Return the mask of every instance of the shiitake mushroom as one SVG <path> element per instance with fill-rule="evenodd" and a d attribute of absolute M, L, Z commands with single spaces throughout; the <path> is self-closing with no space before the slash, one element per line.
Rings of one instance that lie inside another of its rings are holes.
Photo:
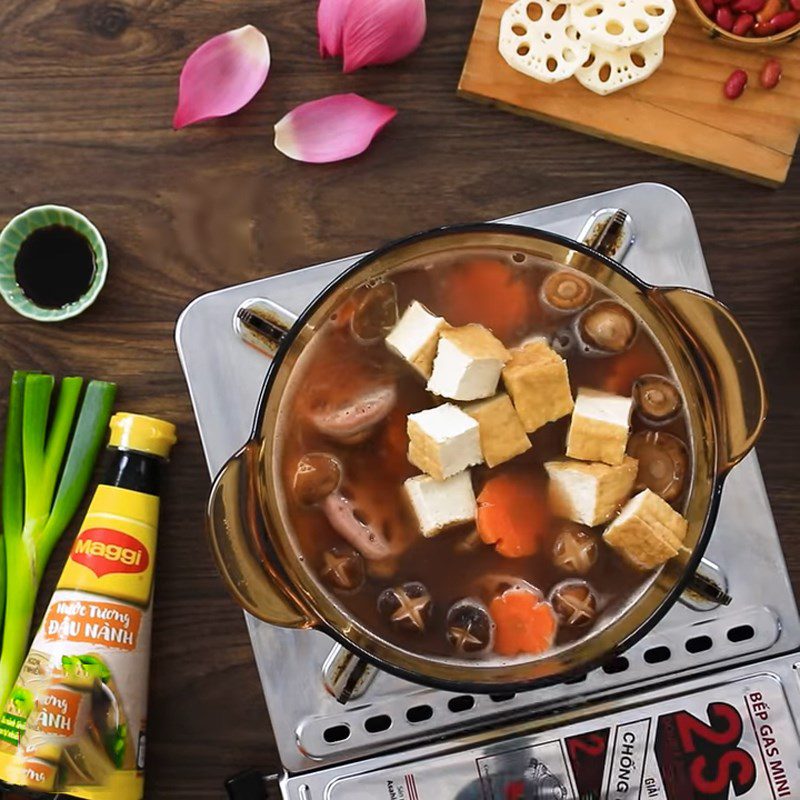
<path fill-rule="evenodd" d="M 335 546 L 323 552 L 323 560 L 319 572 L 320 578 L 328 585 L 337 590 L 352 592 L 357 591 L 364 584 L 366 575 L 364 560 L 360 553 L 353 549 Z"/>
<path fill-rule="evenodd" d="M 604 300 L 594 304 L 584 311 L 578 322 L 578 329 L 582 339 L 588 345 L 606 353 L 620 353 L 626 351 L 632 344 L 637 332 L 637 323 L 632 313 L 622 305 L 614 301 Z"/>
<path fill-rule="evenodd" d="M 339 459 L 329 453 L 319 452 L 313 452 L 305 455 L 298 461 L 293 478 L 292 489 L 295 496 L 299 503 L 309 506 L 320 502 L 339 488 L 341 481 L 343 468 Z"/>
<path fill-rule="evenodd" d="M 488 652 L 493 648 L 495 625 L 485 604 L 476 598 L 468 597 L 454 603 L 448 611 L 446 618 L 447 634 L 448 641 L 456 654 L 473 656 Z"/>
<path fill-rule="evenodd" d="M 677 386 L 668 377 L 652 374 L 640 376 L 633 384 L 633 397 L 636 409 L 640 416 L 649 422 L 656 423 L 664 423 L 674 418 L 682 410 L 683 402 L 681 394 Z"/>
<path fill-rule="evenodd" d="M 683 492 L 687 482 L 689 471 L 689 458 L 686 446 L 678 437 L 663 431 L 639 431 L 630 438 L 628 446 L 628 454 L 639 461 L 636 491 L 648 488 L 669 502 L 676 500 Z"/>
<path fill-rule="evenodd" d="M 364 292 L 353 313 L 351 320 L 351 331 L 355 339 L 363 344 L 373 344 L 383 339 L 398 322 L 398 314 L 397 291 L 395 284 L 389 281 L 385 281 L 364 288 Z"/>
<path fill-rule="evenodd" d="M 591 298 L 592 288 L 587 280 L 575 272 L 568 270 L 560 270 L 550 274 L 542 284 L 541 295 L 544 304 L 560 312 L 575 312 L 585 307 Z"/>
<path fill-rule="evenodd" d="M 555 538 L 553 546 L 553 562 L 555 566 L 565 572 L 581 575 L 587 574 L 597 562 L 599 551 L 597 539 L 586 527 L 570 521 L 563 521 Z"/>
<path fill-rule="evenodd" d="M 598 611 L 598 597 L 588 582 L 577 579 L 568 579 L 558 584 L 550 591 L 549 600 L 561 623 L 571 627 L 582 627 L 591 624 L 596 618 Z"/>
<path fill-rule="evenodd" d="M 416 581 L 411 581 L 398 586 L 385 589 L 378 597 L 377 606 L 379 614 L 400 629 L 410 632 L 423 633 L 426 629 L 431 616 L 433 603 L 430 593 L 423 583 Z"/>

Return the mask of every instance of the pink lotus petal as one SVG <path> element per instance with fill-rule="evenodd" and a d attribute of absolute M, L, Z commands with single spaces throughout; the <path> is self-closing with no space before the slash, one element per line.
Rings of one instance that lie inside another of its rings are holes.
<path fill-rule="evenodd" d="M 342 48 L 344 56 L 344 73 L 352 72 L 364 66 L 393 63 L 407 56 L 417 48 L 423 39 L 426 28 L 426 13 L 425 0 L 350 0 L 342 31 Z"/>
<path fill-rule="evenodd" d="M 268 74 L 271 60 L 268 40 L 258 29 L 251 25 L 246 26 L 215 36 L 203 44 L 192 53 L 184 64 L 180 78 L 178 103 L 173 120 L 173 128 L 178 129 L 203 120 L 229 115 L 239 110 L 251 100 L 263 85 Z"/>
<path fill-rule="evenodd" d="M 334 95 L 300 105 L 291 111 L 275 125 L 275 147 L 286 156 L 295 160 L 313 163 L 326 163 L 350 158 L 365 151 L 379 131 L 396 116 L 396 109 L 365 99 L 355 93 Z"/>
<path fill-rule="evenodd" d="M 320 0 L 317 12 L 317 22 L 319 41 L 319 50 L 321 58 L 332 57 L 342 56 L 342 33 L 344 20 L 351 0 Z"/>

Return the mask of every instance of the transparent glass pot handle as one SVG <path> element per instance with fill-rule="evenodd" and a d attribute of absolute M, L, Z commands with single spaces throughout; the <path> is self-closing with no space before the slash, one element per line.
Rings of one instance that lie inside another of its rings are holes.
<path fill-rule="evenodd" d="M 651 297 L 675 322 L 695 359 L 701 377 L 712 400 L 718 440 L 718 472 L 724 473 L 734 466 L 752 449 L 762 430 L 768 405 L 763 376 L 753 349 L 744 332 L 727 307 L 709 295 L 690 289 L 656 287 L 650 290 Z"/>
<path fill-rule="evenodd" d="M 258 504 L 257 480 L 260 463 L 258 442 L 251 441 L 227 462 L 214 481 L 208 505 L 207 524 L 212 553 L 228 590 L 238 604 L 255 617 L 276 625 L 293 628 L 309 628 L 314 626 L 314 620 L 291 593 L 267 550 L 269 541 L 261 527 L 261 514 Z"/>

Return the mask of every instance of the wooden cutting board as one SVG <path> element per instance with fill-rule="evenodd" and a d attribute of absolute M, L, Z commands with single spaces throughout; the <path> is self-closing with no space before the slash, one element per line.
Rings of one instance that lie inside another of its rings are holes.
<path fill-rule="evenodd" d="M 800 42 L 777 47 L 754 50 L 730 46 L 708 38 L 682 0 L 678 0 L 678 14 L 666 38 L 666 53 L 662 66 L 649 80 L 605 97 L 594 94 L 572 79 L 553 84 L 541 83 L 510 68 L 498 53 L 499 20 L 511 0 L 484 0 L 459 83 L 459 92 L 462 96 L 672 158 L 690 162 L 776 187 L 785 182 L 800 131 Z M 748 71 L 750 78 L 745 94 L 735 101 L 725 99 L 721 89 L 728 75 L 738 66 Z M 766 57 L 778 57 L 783 66 L 783 81 L 770 92 L 759 87 L 758 76 Z"/>

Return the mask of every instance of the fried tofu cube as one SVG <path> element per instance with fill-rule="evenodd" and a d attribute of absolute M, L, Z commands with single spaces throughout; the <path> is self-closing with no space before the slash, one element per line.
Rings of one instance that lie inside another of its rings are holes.
<path fill-rule="evenodd" d="M 637 477 L 638 461 L 626 456 L 621 465 L 613 466 L 599 462 L 585 462 L 568 459 L 546 462 L 544 466 L 549 476 L 548 494 L 551 508 L 556 515 L 592 527 L 608 522 L 630 497 Z"/>
<path fill-rule="evenodd" d="M 479 424 L 480 443 L 484 461 L 490 468 L 505 462 L 530 449 L 531 445 L 521 421 L 508 395 L 502 391 L 493 397 L 466 405 L 463 410 Z"/>
<path fill-rule="evenodd" d="M 425 378 L 430 377 L 438 343 L 440 332 L 448 326 L 444 318 L 435 316 L 422 304 L 415 300 L 411 302 L 396 325 L 387 336 L 385 341 L 388 348 L 400 357 Z"/>
<path fill-rule="evenodd" d="M 526 431 L 530 434 L 548 423 L 557 420 L 571 412 L 574 406 L 566 362 L 542 339 L 536 339 L 512 351 L 512 357 L 502 371 L 504 384 Z"/>
<path fill-rule="evenodd" d="M 437 480 L 427 475 L 420 475 L 407 479 L 404 484 L 404 491 L 416 518 L 423 536 L 429 538 L 451 527 L 469 522 L 476 518 L 476 501 L 469 471 L 465 470 L 442 481 Z"/>
<path fill-rule="evenodd" d="M 603 535 L 604 541 L 619 552 L 630 563 L 640 570 L 651 570 L 677 555 L 687 534 L 688 522 L 663 499 L 649 489 L 645 489 L 628 501 L 618 516 L 607 528 Z"/>
<path fill-rule="evenodd" d="M 633 399 L 582 387 L 578 392 L 568 434 L 566 455 L 571 458 L 588 461 L 601 461 L 611 465 L 618 465 L 623 463 L 629 435 L 629 428 L 633 405 Z"/>
<path fill-rule="evenodd" d="M 453 404 L 446 404 L 409 415 L 407 425 L 409 441 L 408 459 L 413 465 L 437 480 L 443 480 L 472 466 L 483 462 L 480 444 L 479 426 L 477 421 Z"/>
<path fill-rule="evenodd" d="M 474 323 L 462 327 L 445 329 L 441 331 L 431 376 L 427 385 L 428 390 L 445 398 L 462 401 L 469 401 L 489 397 L 495 394 L 503 365 L 510 359 L 510 354 L 498 339 L 485 327 Z"/>

